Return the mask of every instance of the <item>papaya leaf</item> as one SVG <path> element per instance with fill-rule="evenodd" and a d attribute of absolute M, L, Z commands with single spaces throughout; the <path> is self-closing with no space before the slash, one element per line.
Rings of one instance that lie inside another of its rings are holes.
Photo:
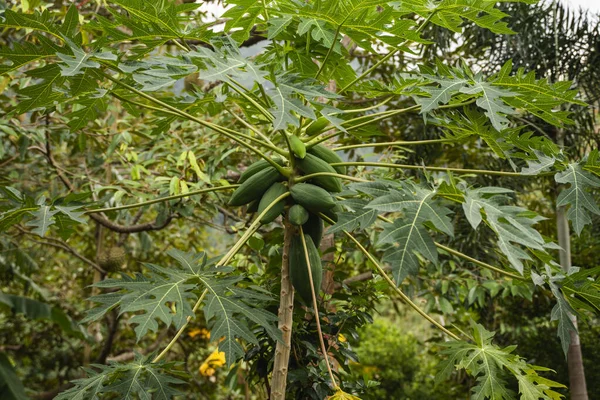
<path fill-rule="evenodd" d="M 589 172 L 583 169 L 580 163 L 569 163 L 565 171 L 559 172 L 555 175 L 556 182 L 570 185 L 561 191 L 557 199 L 557 206 L 563 206 L 568 207 L 567 212 L 568 219 L 572 222 L 575 232 L 579 235 L 586 225 L 592 223 L 591 214 L 600 215 L 600 210 L 591 192 L 595 188 L 600 187 L 600 179 Z"/>
<path fill-rule="evenodd" d="M 522 274 L 524 267 L 523 260 L 531 260 L 530 255 L 516 244 L 543 252 L 548 245 L 542 236 L 533 226 L 544 218 L 521 207 L 503 204 L 509 199 L 503 193 L 511 192 L 505 189 L 492 187 L 466 190 L 463 208 L 466 216 L 473 229 L 477 229 L 483 219 L 482 212 L 485 212 L 485 220 L 489 226 L 497 235 L 499 248 L 508 259 L 512 267 Z"/>
<path fill-rule="evenodd" d="M 173 363 L 160 362 L 156 363 L 150 362 L 152 355 L 144 356 L 136 354 L 135 360 L 127 364 L 112 362 L 107 365 L 92 364 L 89 368 L 82 368 L 88 377 L 72 381 L 73 387 L 59 394 L 55 399 L 60 400 L 78 400 L 97 399 L 107 397 L 114 397 L 125 400 L 145 399 L 169 400 L 182 393 L 174 386 L 186 383 L 166 372 L 173 368 Z"/>
<path fill-rule="evenodd" d="M 392 190 L 385 195 L 374 199 L 365 207 L 384 212 L 402 212 L 402 217 L 395 219 L 393 223 L 384 225 L 384 229 L 378 239 L 378 245 L 387 245 L 382 260 L 391 264 L 395 280 L 398 285 L 403 281 L 406 276 L 417 274 L 419 266 L 418 253 L 433 263 L 437 263 L 438 259 L 437 249 L 431 236 L 425 228 L 425 223 L 431 224 L 434 228 L 448 235 L 453 236 L 453 227 L 448 215 L 451 211 L 437 202 L 434 198 L 436 191 L 428 188 L 421 187 L 408 183 L 396 190 Z"/>
<path fill-rule="evenodd" d="M 448 378 L 454 369 L 463 369 L 470 375 L 476 379 L 476 383 L 472 390 L 473 398 L 507 400 L 515 398 L 514 392 L 507 388 L 507 380 L 511 375 L 519 383 L 519 391 L 523 399 L 534 400 L 545 399 L 552 400 L 561 398 L 561 395 L 554 391 L 553 388 L 565 388 L 561 384 L 542 377 L 537 374 L 537 370 L 548 370 L 528 364 L 520 357 L 513 353 L 516 346 L 501 348 L 492 342 L 495 333 L 486 330 L 482 325 L 472 322 L 474 342 L 452 341 L 441 344 L 444 349 L 441 353 L 449 356 L 440 366 L 441 370 L 436 377 L 437 382 Z"/>

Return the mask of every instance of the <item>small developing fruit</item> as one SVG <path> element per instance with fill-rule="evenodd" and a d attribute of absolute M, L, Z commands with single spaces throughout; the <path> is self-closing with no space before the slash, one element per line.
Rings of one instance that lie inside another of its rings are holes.
<path fill-rule="evenodd" d="M 309 214 L 307 210 L 299 204 L 296 204 L 289 208 L 288 214 L 288 218 L 291 223 L 296 226 L 300 226 L 305 224 L 308 220 Z"/>
<path fill-rule="evenodd" d="M 328 126 L 329 122 L 325 117 L 319 117 L 318 119 L 312 122 L 307 126 L 306 131 L 305 131 L 308 136 L 313 135 L 321 132 Z"/>
<path fill-rule="evenodd" d="M 291 135 L 290 137 L 289 135 L 289 140 L 291 149 L 295 156 L 303 160 L 306 155 L 306 147 L 304 143 L 295 135 Z"/>
<path fill-rule="evenodd" d="M 118 269 L 126 260 L 126 254 L 125 250 L 121 247 L 115 247 L 110 248 L 106 250 L 99 256 L 98 263 L 100 267 L 107 271 L 114 271 Z"/>

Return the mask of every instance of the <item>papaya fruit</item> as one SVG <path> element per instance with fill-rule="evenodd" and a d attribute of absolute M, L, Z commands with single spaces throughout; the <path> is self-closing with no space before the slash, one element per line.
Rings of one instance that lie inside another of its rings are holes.
<path fill-rule="evenodd" d="M 256 199 L 254 200 L 248 204 L 246 212 L 249 213 L 254 213 L 258 210 L 259 202 L 260 204 L 260 199 Z"/>
<path fill-rule="evenodd" d="M 327 210 L 322 211 L 323 214 L 328 217 L 334 222 L 338 222 L 338 217 L 337 213 L 343 211 L 340 205 L 338 204 L 336 204 L 336 206 L 334 208 Z"/>
<path fill-rule="evenodd" d="M 305 159 L 298 159 L 297 164 L 300 169 L 307 175 L 322 172 L 326 172 L 335 174 L 337 171 L 325 161 L 312 154 L 306 154 Z M 331 192 L 340 192 L 342 189 L 341 181 L 339 178 L 332 176 L 318 176 L 311 179 L 316 184 Z"/>
<path fill-rule="evenodd" d="M 305 234 L 310 236 L 317 247 L 320 247 L 321 241 L 323 236 L 324 228 L 323 220 L 316 214 L 310 213 L 307 221 L 302 227 Z"/>
<path fill-rule="evenodd" d="M 290 222 L 294 225 L 299 226 L 304 225 L 308 221 L 309 215 L 308 211 L 305 208 L 298 204 L 296 204 L 289 208 L 288 214 L 288 218 Z"/>
<path fill-rule="evenodd" d="M 289 269 L 290 280 L 294 288 L 304 302 L 308 305 L 312 305 L 312 294 L 308 269 L 309 265 L 307 263 L 301 236 L 296 235 L 292 238 L 290 246 Z M 321 284 L 322 276 L 322 267 L 320 255 L 312 239 L 309 235 L 304 235 L 305 240 L 310 263 L 310 269 L 314 286 L 313 287 L 316 295 L 318 296 Z"/>
<path fill-rule="evenodd" d="M 289 140 L 291 149 L 295 156 L 303 160 L 306 155 L 306 148 L 305 144 L 301 141 L 299 137 L 295 135 L 291 135 L 290 137 L 289 135 Z"/>
<path fill-rule="evenodd" d="M 269 188 L 264 194 L 261 199 L 257 211 L 258 216 L 274 201 L 283 194 L 288 191 L 286 186 L 281 183 L 277 182 L 272 184 Z M 260 220 L 261 224 L 266 224 L 272 222 L 279 215 L 283 212 L 285 204 L 285 200 L 281 200 L 272 207 Z"/>
<path fill-rule="evenodd" d="M 316 213 L 332 209 L 336 204 L 330 194 L 324 189 L 316 185 L 305 183 L 300 183 L 292 186 L 290 190 L 291 195 L 295 202 L 301 205 L 308 210 Z"/>
<path fill-rule="evenodd" d="M 272 166 L 268 166 L 268 167 L 250 177 L 234 191 L 229 201 L 229 206 L 240 206 L 248 203 L 262 196 L 268 188 L 280 178 L 281 174 Z"/>
<path fill-rule="evenodd" d="M 247 168 L 240 176 L 238 183 L 242 184 L 246 181 L 252 176 L 270 166 L 271 164 L 264 159 L 262 159 L 247 167 Z M 271 158 L 278 164 L 282 166 L 284 165 L 284 160 L 277 156 Z"/>
<path fill-rule="evenodd" d="M 335 163 L 339 163 L 343 162 L 339 155 L 325 146 L 320 144 L 316 144 L 308 149 L 308 153 L 313 155 L 323 160 L 329 164 Z M 346 166 L 333 166 L 337 173 L 345 175 L 347 172 Z"/>
<path fill-rule="evenodd" d="M 313 135 L 323 131 L 327 126 L 328 126 L 329 122 L 325 117 L 320 117 L 316 120 L 315 120 L 308 125 L 305 132 L 308 135 Z"/>

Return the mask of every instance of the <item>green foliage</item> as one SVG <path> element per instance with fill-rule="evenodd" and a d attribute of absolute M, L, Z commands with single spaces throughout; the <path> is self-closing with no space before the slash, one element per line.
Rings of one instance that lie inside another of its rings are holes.
<path fill-rule="evenodd" d="M 485 307 L 487 296 L 555 297 L 550 319 L 558 321 L 558 335 L 566 352 L 574 326 L 570 316 L 600 311 L 596 268 L 561 272 L 553 258 L 558 249 L 545 216 L 551 206 L 526 207 L 528 190 L 549 182 L 568 185 L 557 197 L 579 235 L 600 213 L 594 193 L 599 186 L 597 149 L 582 161 L 568 159 L 531 119 L 551 125 L 557 131 L 575 123 L 565 106 L 584 106 L 570 82 L 545 79 L 505 62 L 490 74 L 463 63 L 415 59 L 431 42 L 430 24 L 461 34 L 469 23 L 497 34 L 512 34 L 498 2 L 489 0 L 325 1 L 230 1 L 222 34 L 193 2 L 119 0 L 103 6 L 102 12 L 85 4 L 31 11 L 29 2 L 2 12 L 0 23 L 9 38 L 0 49 L 4 116 L 0 121 L 0 151 L 3 173 L 0 203 L 0 244 L 8 253 L 0 259 L 18 279 L 5 284 L 12 292 L 59 279 L 69 299 L 77 299 L 72 315 L 85 313 L 98 339 L 104 330 L 107 343 L 92 343 L 99 360 L 58 399 L 111 397 L 168 399 L 178 394 L 180 365 L 160 360 L 177 352 L 188 361 L 195 348 L 182 339 L 174 346 L 190 323 L 204 324 L 231 368 L 231 387 L 237 370 L 247 369 L 248 383 L 267 387 L 270 374 L 290 371 L 290 393 L 301 399 L 370 392 L 369 382 L 338 383 L 314 344 L 316 335 L 348 373 L 352 349 L 339 338 L 339 333 L 351 335 L 368 320 L 376 300 L 390 289 L 454 340 L 442 344 L 448 357 L 439 378 L 446 379 L 454 369 L 463 369 L 475 379 L 474 398 L 513 399 L 509 376 L 523 399 L 557 399 L 560 385 L 537 374 L 548 370 L 529 365 L 509 348 L 492 344 L 493 333 L 475 323 L 473 342 L 463 341 L 412 302 L 404 292 L 440 302 L 436 307 L 461 328 L 469 318 L 468 306 Z M 278 323 L 293 332 L 293 360 L 281 362 L 281 339 L 273 298 L 286 292 L 287 274 L 281 273 L 282 239 L 297 232 L 287 224 L 261 224 L 246 210 L 227 207 L 249 203 L 275 182 L 286 180 L 293 200 L 307 207 L 321 227 L 317 214 L 326 209 L 339 217 L 327 232 L 338 233 L 338 241 L 323 240 L 327 284 L 316 311 L 295 307 L 295 319 Z M 133 363 L 106 363 L 115 337 L 123 336 L 122 351 L 154 340 L 163 345 L 159 329 L 178 329 L 159 356 L 138 355 Z M 56 307 L 7 291 L 0 299 L 11 310 L 32 317 L 71 322 Z M 97 268 L 103 247 L 126 244 L 141 263 L 131 262 L 107 276 L 92 276 L 81 265 Z M 272 165 L 244 182 L 231 196 L 223 193 L 253 158 Z M 416 348 L 414 339 L 400 339 L 397 330 L 376 326 L 371 335 L 401 350 Z M 392 131 L 380 162 L 354 163 L 354 149 L 380 145 Z M 366 287 L 349 287 L 354 275 L 363 273 L 368 259 L 384 278 Z M 323 159 L 309 149 L 328 140 L 349 145 L 343 158 L 331 150 Z M 433 397 L 432 393 L 411 384 L 388 396 Z M 449 264 L 465 285 L 435 284 Z M 426 151 L 406 151 L 412 146 L 440 146 L 449 153 L 433 160 Z M 208 237 L 217 242 L 215 253 L 227 252 L 219 262 L 200 251 Z M 481 239 L 480 261 L 466 254 L 467 239 Z M 239 46 L 264 40 L 269 42 L 250 57 Z M 53 248 L 51 255 L 44 254 L 24 257 L 27 247 Z M 88 284 L 93 283 L 95 308 L 85 311 Z M 425 371 L 413 363 L 400 379 L 410 379 Z M 136 335 L 117 331 L 126 315 Z M 452 256 L 489 271 L 465 270 Z M 379 258 L 392 269 L 393 282 L 374 260 Z M 205 227 L 217 225 L 220 235 L 203 236 Z M 39 275 L 23 276 L 26 265 L 41 269 Z M 411 62 L 421 68 L 408 71 L 405 56 L 413 52 Z M 242 235 L 232 246 L 224 232 Z M 54 256 L 63 250 L 78 261 Z M 305 165 L 312 160 L 321 164 L 313 171 Z M 202 310 L 203 322 L 192 319 Z M 405 355 L 416 363 L 415 351 Z M 520 276 L 504 270 L 510 265 Z M 88 216 L 96 228 L 86 226 Z"/>
<path fill-rule="evenodd" d="M 28 398 L 25 393 L 25 389 L 24 387 L 18 378 L 10 361 L 4 353 L 0 353 L 0 392 L 6 400 L 23 400 Z"/>
<path fill-rule="evenodd" d="M 481 325 L 474 323 L 473 327 L 474 343 L 458 341 L 442 343 L 445 348 L 442 353 L 449 356 L 442 366 L 439 374 L 435 379 L 440 380 L 446 379 L 454 369 L 465 369 L 467 373 L 476 378 L 477 383 L 472 390 L 474 398 L 507 399 L 514 399 L 514 395 L 506 386 L 505 375 L 511 375 L 517 380 L 519 393 L 522 399 L 532 400 L 545 399 L 559 399 L 563 397 L 553 389 L 564 386 L 538 375 L 536 371 L 547 371 L 547 369 L 528 364 L 520 357 L 511 353 L 515 350 L 515 346 L 501 348 L 491 342 L 495 334 L 488 331 Z"/>
<path fill-rule="evenodd" d="M 73 381 L 75 386 L 61 393 L 56 399 L 61 400 L 73 400 L 95 399 L 111 395 L 122 399 L 153 398 L 167 400 L 181 393 L 175 386 L 185 382 L 172 376 L 168 371 L 173 367 L 173 363 L 151 363 L 149 357 L 137 355 L 136 360 L 127 364 L 112 363 L 108 365 L 94 365 L 84 370 L 90 377 Z"/>
<path fill-rule="evenodd" d="M 211 337 L 224 338 L 218 347 L 224 352 L 229 366 L 237 361 L 245 353 L 236 339 L 241 338 L 251 343 L 257 343 L 256 337 L 247 324 L 246 319 L 263 327 L 275 339 L 279 338 L 280 334 L 271 323 L 277 318 L 272 314 L 257 307 L 260 303 L 271 301 L 270 297 L 258 291 L 236 286 L 244 276 L 222 276 L 232 272 L 232 268 L 215 266 L 214 261 L 208 262 L 205 253 L 186 253 L 176 250 L 171 250 L 167 253 L 178 262 L 179 266 L 167 268 L 152 264 L 144 264 L 150 271 L 149 275 L 138 274 L 133 278 L 125 275 L 120 279 L 107 279 L 95 285 L 99 288 L 119 289 L 118 293 L 113 292 L 92 297 L 91 300 L 102 304 L 91 310 L 84 322 L 89 322 L 101 318 L 105 313 L 118 306 L 121 313 L 130 312 L 141 312 L 131 317 L 130 322 L 136 325 L 135 330 L 138 340 L 150 333 L 158 330 L 158 319 L 168 326 L 172 325 L 180 329 L 194 314 L 188 300 L 195 300 L 199 297 L 194 292 L 203 289 L 207 292 L 205 300 L 205 315 L 207 323 L 211 328 Z"/>
<path fill-rule="evenodd" d="M 567 216 L 572 223 L 576 233 L 580 234 L 584 226 L 591 223 L 590 213 L 600 215 L 600 211 L 592 195 L 589 193 L 591 189 L 600 187 L 600 179 L 583 169 L 579 163 L 572 163 L 567 165 L 566 170 L 556 174 L 555 179 L 557 183 L 568 184 L 570 186 L 562 190 L 557 199 L 557 206 L 568 206 Z"/>
<path fill-rule="evenodd" d="M 25 297 L 0 293 L 0 303 L 7 307 L 11 312 L 15 314 L 19 313 L 30 319 L 47 319 L 59 325 L 61 329 L 71 336 L 84 337 L 85 335 L 80 328 L 76 324 L 62 309 L 40 301 Z"/>
<path fill-rule="evenodd" d="M 498 247 L 508 259 L 512 267 L 523 274 L 524 269 L 523 260 L 532 260 L 529 255 L 514 243 L 545 253 L 545 248 L 552 247 L 552 243 L 546 243 L 542 236 L 533 226 L 544 218 L 523 208 L 504 204 L 507 198 L 505 194 L 512 191 L 501 188 L 490 187 L 471 190 L 466 192 L 463 208 L 470 225 L 475 229 L 479 226 L 483 219 L 481 212 L 485 213 L 486 222 L 489 226 L 498 236 Z"/>
<path fill-rule="evenodd" d="M 413 321 L 407 318 L 391 321 L 386 318 L 378 317 L 373 324 L 366 326 L 359 332 L 360 339 L 355 350 L 359 361 L 352 365 L 352 374 L 366 380 L 371 379 L 377 381 L 378 385 L 369 389 L 361 398 L 366 399 L 381 399 L 385 398 L 402 399 L 425 398 L 435 400 L 449 400 L 463 397 L 467 394 L 466 389 L 455 383 L 447 382 L 436 385 L 434 379 L 438 367 L 439 359 L 434 353 L 436 344 L 423 341 L 413 333 L 407 333 L 401 326 L 405 324 L 415 325 Z"/>

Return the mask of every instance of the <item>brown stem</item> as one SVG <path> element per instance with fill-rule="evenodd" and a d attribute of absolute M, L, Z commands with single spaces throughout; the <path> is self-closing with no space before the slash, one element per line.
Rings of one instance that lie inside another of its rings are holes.
<path fill-rule="evenodd" d="M 276 345 L 270 396 L 271 400 L 285 400 L 288 369 L 290 356 L 293 314 L 293 308 L 294 292 L 289 275 L 289 251 L 294 228 L 289 222 L 285 221 L 284 239 L 284 243 L 282 259 L 281 276 L 280 304 L 278 315 L 278 327 L 282 333 L 282 341 L 277 341 Z"/>

